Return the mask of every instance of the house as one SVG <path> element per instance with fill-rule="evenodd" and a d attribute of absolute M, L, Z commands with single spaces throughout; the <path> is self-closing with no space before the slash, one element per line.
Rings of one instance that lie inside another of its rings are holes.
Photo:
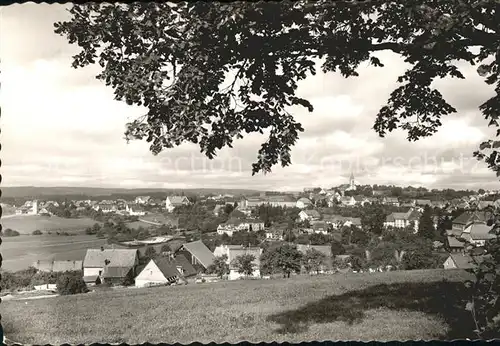
<path fill-rule="evenodd" d="M 484 258 L 483 256 L 475 256 L 474 259 L 471 256 L 467 254 L 452 253 L 448 257 L 443 264 L 444 269 L 470 269 L 476 266 L 474 260 L 479 264 Z"/>
<path fill-rule="evenodd" d="M 357 195 L 359 196 L 353 196 L 354 199 L 356 204 L 359 205 L 364 206 L 366 204 L 370 203 L 370 202 L 366 197 Z"/>
<path fill-rule="evenodd" d="M 304 209 L 309 207 L 313 205 L 313 203 L 307 198 L 301 198 L 297 200 L 296 205 L 297 208 Z"/>
<path fill-rule="evenodd" d="M 245 198 L 246 197 L 242 198 L 238 204 L 238 208 L 245 209 L 252 209 L 268 202 L 265 198 L 257 197 L 253 197 Z"/>
<path fill-rule="evenodd" d="M 447 234 L 447 239 L 446 237 L 448 250 L 453 253 L 462 252 L 464 251 L 465 247 L 465 246 L 464 242 L 458 239 L 456 235 L 451 234 Z"/>
<path fill-rule="evenodd" d="M 492 226 L 487 226 L 485 222 L 472 221 L 465 227 L 463 232 L 460 237 L 478 246 L 484 246 L 486 241 L 496 238 L 495 234 L 491 233 Z"/>
<path fill-rule="evenodd" d="M 296 207 L 297 202 L 293 196 L 287 195 L 278 195 L 274 196 L 268 196 L 267 199 L 267 204 L 269 204 L 276 207 L 284 207 L 291 208 Z"/>
<path fill-rule="evenodd" d="M 107 203 L 100 203 L 94 206 L 94 208 L 95 210 L 100 211 L 103 213 L 110 213 L 117 212 L 118 210 L 117 206 L 115 204 Z"/>
<path fill-rule="evenodd" d="M 359 227 L 363 226 L 362 225 L 361 220 L 360 218 L 351 217 L 347 217 L 343 219 L 345 220 L 344 221 L 343 226 L 349 226 L 353 225 Z"/>
<path fill-rule="evenodd" d="M 284 238 L 284 231 L 281 229 L 269 229 L 271 230 L 267 230 L 265 234 L 267 240 L 277 240 L 282 241 Z"/>
<path fill-rule="evenodd" d="M 334 215 L 336 214 L 332 215 L 325 215 L 324 214 L 323 219 L 326 223 L 331 224 L 333 229 L 338 229 L 342 227 L 347 220 L 349 218 L 338 215 Z"/>
<path fill-rule="evenodd" d="M 462 233 L 467 225 L 474 221 L 482 222 L 486 222 L 490 218 L 491 214 L 489 212 L 479 211 L 472 212 L 465 212 L 460 215 L 453 220 L 452 221 L 452 230 L 458 235 Z"/>
<path fill-rule="evenodd" d="M 151 198 L 150 196 L 139 196 L 135 198 L 135 204 L 148 204 L 150 202 Z"/>
<path fill-rule="evenodd" d="M 136 268 L 139 263 L 138 253 L 138 249 L 105 249 L 101 247 L 101 249 L 88 249 L 83 262 L 83 279 L 88 284 L 99 284 L 104 282 L 113 284 L 120 283 L 128 276 L 132 278 L 135 277 L 135 272 Z"/>
<path fill-rule="evenodd" d="M 76 261 L 65 260 L 61 261 L 61 260 L 55 261 L 57 260 L 53 260 L 43 261 L 39 260 L 33 263 L 33 267 L 40 271 L 45 272 L 56 272 L 77 271 L 81 271 L 83 267 L 83 262 L 75 260 Z"/>
<path fill-rule="evenodd" d="M 349 197 L 345 196 L 340 198 L 340 203 L 345 206 L 352 206 L 356 205 L 356 199 L 352 196 Z"/>
<path fill-rule="evenodd" d="M 146 266 L 141 271 L 135 279 L 135 287 L 147 287 L 161 285 L 166 285 L 178 282 L 180 280 L 196 275 L 196 271 L 189 261 L 182 254 L 177 256 L 166 256 L 150 260 Z"/>
<path fill-rule="evenodd" d="M 331 226 L 329 226 L 326 222 L 322 221 L 312 221 L 311 227 L 314 233 L 321 234 L 328 234 L 328 232 Z"/>
<path fill-rule="evenodd" d="M 222 245 L 217 247 L 214 251 L 214 255 L 218 256 L 227 255 L 227 263 L 229 266 L 230 272 L 228 278 L 230 280 L 236 280 L 244 276 L 244 274 L 238 273 L 238 269 L 235 265 L 235 259 L 239 256 L 246 254 L 254 255 L 254 260 L 252 261 L 253 267 L 253 271 L 251 277 L 260 277 L 260 257 L 262 253 L 263 249 L 256 247 L 248 247 L 229 245 Z"/>
<path fill-rule="evenodd" d="M 165 207 L 168 212 L 171 212 L 177 207 L 185 205 L 190 205 L 191 203 L 189 199 L 185 196 L 170 196 L 166 198 L 165 203 Z"/>
<path fill-rule="evenodd" d="M 432 207 L 432 203 L 431 200 L 427 199 L 417 199 L 414 201 L 414 205 L 416 206 L 423 207 L 427 206 Z"/>
<path fill-rule="evenodd" d="M 302 210 L 298 215 L 301 221 L 305 221 L 307 220 L 311 221 L 314 220 L 318 220 L 322 217 L 321 216 L 318 211 L 312 209 L 310 210 Z"/>
<path fill-rule="evenodd" d="M 419 217 L 420 217 L 419 213 L 412 209 L 405 213 L 399 212 L 394 212 L 388 215 L 384 224 L 385 227 L 404 228 L 408 227 L 413 224 L 415 234 L 418 230 Z"/>
<path fill-rule="evenodd" d="M 210 251 L 202 241 L 198 240 L 193 242 L 183 244 L 176 252 L 176 254 L 181 254 L 185 256 L 189 261 L 193 265 L 202 267 L 206 269 L 213 263 L 214 257 L 213 253 Z"/>
<path fill-rule="evenodd" d="M 131 205 L 127 204 L 125 210 L 130 214 L 128 215 L 137 216 L 142 216 L 146 215 L 146 214 L 145 210 L 137 205 Z"/>
<path fill-rule="evenodd" d="M 382 204 L 396 206 L 396 207 L 400 205 L 398 198 L 394 197 L 384 197 L 382 200 Z"/>
<path fill-rule="evenodd" d="M 221 235 L 225 233 L 232 237 L 234 232 L 239 231 L 251 231 L 255 232 L 260 231 L 265 229 L 265 225 L 263 221 L 256 219 L 242 219 L 235 217 L 233 217 L 225 223 L 218 226 L 217 231 L 218 234 Z"/>

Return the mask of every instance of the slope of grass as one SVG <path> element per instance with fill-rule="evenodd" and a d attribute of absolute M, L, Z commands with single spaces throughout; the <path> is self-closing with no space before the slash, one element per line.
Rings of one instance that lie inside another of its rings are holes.
<path fill-rule="evenodd" d="M 8 218 L 4 218 L 1 220 L 2 228 L 5 229 L 9 228 L 17 231 L 22 234 L 30 234 L 35 230 L 40 230 L 44 233 L 50 231 L 54 232 L 59 231 L 65 231 L 70 233 L 83 232 L 85 228 L 93 225 L 97 222 L 89 218 L 68 219 L 55 216 L 27 215 L 16 215 Z"/>
<path fill-rule="evenodd" d="M 2 302 L 2 323 L 7 337 L 18 342 L 29 343 L 73 344 L 101 342 L 106 343 L 181 342 L 227 342 L 234 343 L 245 340 L 252 342 L 294 342 L 320 340 L 395 340 L 448 338 L 463 337 L 463 332 L 469 330 L 469 317 L 463 313 L 463 305 L 459 302 L 461 282 L 468 274 L 461 271 L 430 270 L 419 271 L 321 276 L 314 277 L 302 276 L 289 279 L 241 281 L 143 289 L 130 288 L 23 302 L 13 301 Z"/>

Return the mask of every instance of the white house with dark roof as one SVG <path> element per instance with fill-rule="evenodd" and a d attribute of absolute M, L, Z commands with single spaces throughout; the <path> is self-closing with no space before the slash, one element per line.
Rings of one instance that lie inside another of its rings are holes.
<path fill-rule="evenodd" d="M 196 275 L 196 270 L 182 254 L 177 256 L 161 257 L 149 261 L 147 265 L 143 268 L 135 279 L 135 287 L 146 287 L 171 284 L 192 276 Z"/>
<path fill-rule="evenodd" d="M 190 205 L 191 203 L 189 199 L 185 196 L 170 196 L 166 198 L 165 203 L 165 207 L 168 212 L 171 212 L 177 207 L 185 205 Z"/>
<path fill-rule="evenodd" d="M 306 198 L 301 198 L 297 200 L 296 205 L 297 208 L 304 209 L 313 205 L 313 204 L 310 199 Z"/>
<path fill-rule="evenodd" d="M 138 249 L 88 249 L 83 262 L 83 279 L 88 284 L 97 284 L 105 282 L 116 283 L 120 282 L 128 276 L 134 277 L 136 268 L 139 263 L 138 253 Z"/>
<path fill-rule="evenodd" d="M 146 211 L 141 207 L 138 205 L 131 204 L 127 204 L 125 209 L 128 214 L 134 216 L 142 216 L 146 215 Z"/>
<path fill-rule="evenodd" d="M 315 220 L 319 220 L 321 216 L 317 210 L 312 209 L 310 210 L 302 210 L 298 215 L 301 221 L 305 221 L 308 220 L 310 221 Z"/>

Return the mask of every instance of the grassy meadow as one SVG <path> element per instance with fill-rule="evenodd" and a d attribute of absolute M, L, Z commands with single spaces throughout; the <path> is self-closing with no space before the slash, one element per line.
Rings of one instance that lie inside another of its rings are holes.
<path fill-rule="evenodd" d="M 15 342 L 35 344 L 125 343 L 162 342 L 172 343 L 209 342 L 289 342 L 335 340 L 376 340 L 455 339 L 470 336 L 470 318 L 459 299 L 463 293 L 462 280 L 469 275 L 463 271 L 423 270 L 380 273 L 344 274 L 325 276 L 299 276 L 288 279 L 250 280 L 140 289 L 127 288 L 77 295 L 26 301 L 2 301 L 2 324 L 7 337 Z"/>
<path fill-rule="evenodd" d="M 70 233 L 83 233 L 84 229 L 95 224 L 97 222 L 89 218 L 69 219 L 56 216 L 28 215 L 10 215 L 7 217 L 2 217 L 1 222 L 3 230 L 9 228 L 17 231 L 21 234 L 31 234 L 34 230 L 39 230 L 45 233 L 49 231 L 53 232 L 62 231 Z"/>
<path fill-rule="evenodd" d="M 86 252 L 87 248 L 98 248 L 102 246 L 108 246 L 105 239 L 99 239 L 94 235 L 86 235 L 84 234 L 71 236 L 53 235 L 48 235 L 44 234 L 39 236 L 27 235 L 22 235 L 15 237 L 2 237 L 1 254 L 3 259 L 2 264 L 2 270 L 15 271 L 25 269 L 38 260 L 47 260 L 51 259 L 62 260 L 83 260 Z M 1 219 L 2 225 L 5 220 Z"/>

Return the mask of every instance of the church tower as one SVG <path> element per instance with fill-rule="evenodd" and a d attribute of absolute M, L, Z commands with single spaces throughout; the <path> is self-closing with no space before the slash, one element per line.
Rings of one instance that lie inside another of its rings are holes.
<path fill-rule="evenodd" d="M 355 182 L 353 173 L 351 171 L 350 181 L 349 179 L 349 184 L 350 190 L 354 190 L 356 188 L 355 186 Z"/>

